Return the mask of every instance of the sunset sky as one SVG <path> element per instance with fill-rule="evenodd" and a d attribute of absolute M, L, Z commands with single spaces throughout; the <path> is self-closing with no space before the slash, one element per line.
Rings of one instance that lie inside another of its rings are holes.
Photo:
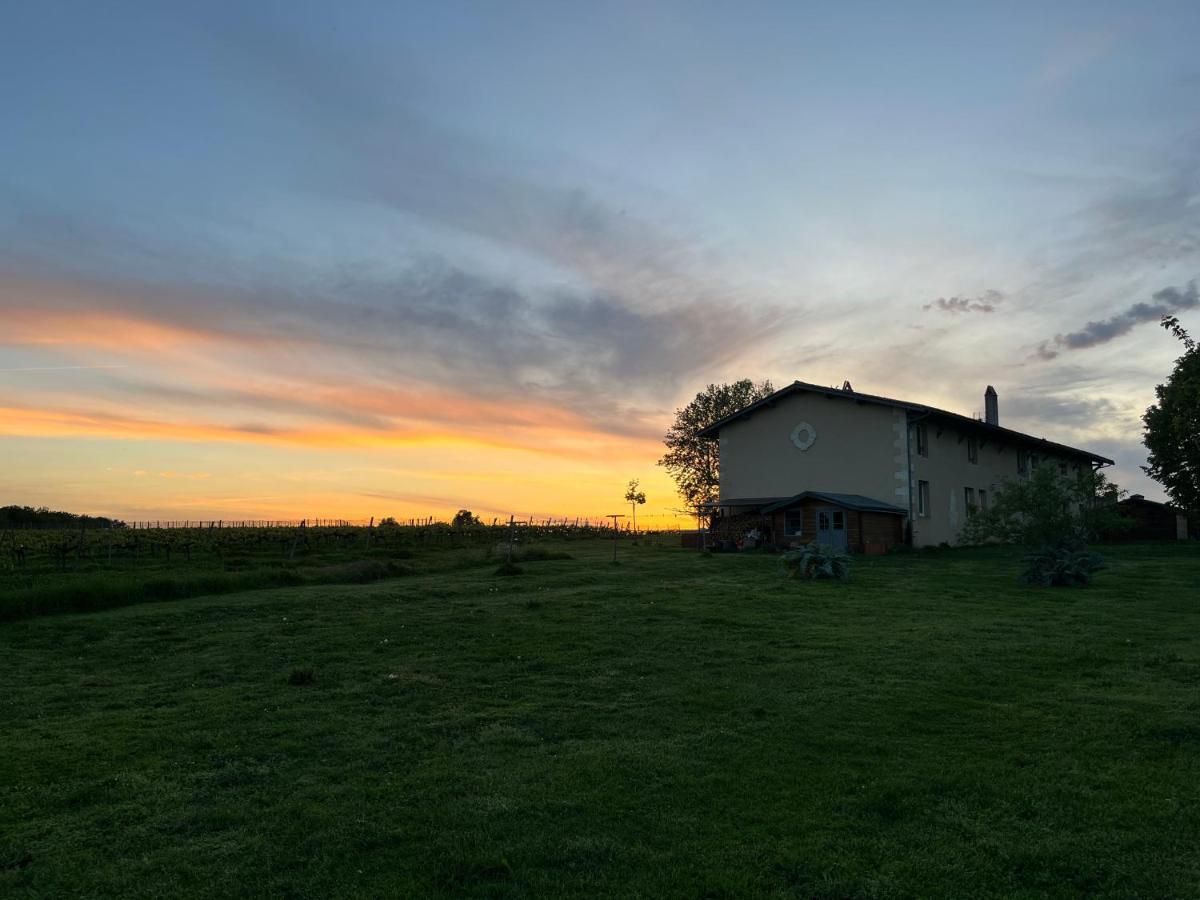
<path fill-rule="evenodd" d="M 1141 414 L 1182 348 L 1155 323 L 1168 310 L 1200 332 L 1200 3 L 1088 3 L 977 4 L 629 3 L 21 3 L 6 7 L 0 51 L 0 501 L 143 519 L 443 516 L 464 505 L 483 515 L 592 516 L 621 511 L 625 481 L 639 477 L 650 501 L 638 517 L 667 524 L 680 502 L 656 461 L 673 411 L 707 383 L 744 377 L 837 384 L 974 414 L 989 382 L 999 390 L 1001 423 L 1113 457 L 1121 486 L 1162 497 L 1142 472 Z"/>

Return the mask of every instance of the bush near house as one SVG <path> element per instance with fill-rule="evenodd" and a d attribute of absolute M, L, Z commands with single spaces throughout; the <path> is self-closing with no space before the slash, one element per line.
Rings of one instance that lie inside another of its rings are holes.
<path fill-rule="evenodd" d="M 1061 474 L 1051 466 L 1045 464 L 1035 469 L 1028 479 L 1008 480 L 996 493 L 988 509 L 973 511 L 960 536 L 960 543 L 979 544 L 996 540 L 1032 548 L 1085 544 L 1098 540 L 1103 534 L 1128 528 L 1129 524 L 1116 507 L 1120 491 L 1108 482 L 1103 473 L 1082 472 L 1075 476 Z"/>
<path fill-rule="evenodd" d="M 1007 481 L 986 510 L 974 509 L 960 536 L 960 543 L 979 544 L 995 541 L 1023 546 L 1027 551 L 1022 578 L 1029 583 L 1047 586 L 1087 585 L 1104 560 L 1100 556 L 1087 550 L 1087 545 L 1107 533 L 1120 532 L 1133 524 L 1121 515 L 1116 505 L 1121 493 L 1102 473 L 1087 471 L 1074 476 L 1063 475 L 1050 466 L 1040 466 L 1026 479 Z"/>

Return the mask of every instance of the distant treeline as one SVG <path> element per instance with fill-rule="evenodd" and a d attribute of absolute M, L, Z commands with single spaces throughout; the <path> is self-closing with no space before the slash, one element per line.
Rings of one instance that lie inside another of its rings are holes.
<path fill-rule="evenodd" d="M 75 514 L 63 511 L 54 511 L 44 507 L 38 508 L 11 505 L 0 507 L 0 529 L 5 528 L 97 528 L 124 527 L 125 523 L 121 521 L 102 517 Z"/>

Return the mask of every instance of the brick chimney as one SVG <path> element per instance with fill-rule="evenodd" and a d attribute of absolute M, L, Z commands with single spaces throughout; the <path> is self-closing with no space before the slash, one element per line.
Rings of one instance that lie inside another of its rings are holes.
<path fill-rule="evenodd" d="M 988 385 L 986 389 L 984 397 L 985 403 L 985 423 L 992 425 L 999 426 L 998 401 L 998 396 L 993 386 Z"/>

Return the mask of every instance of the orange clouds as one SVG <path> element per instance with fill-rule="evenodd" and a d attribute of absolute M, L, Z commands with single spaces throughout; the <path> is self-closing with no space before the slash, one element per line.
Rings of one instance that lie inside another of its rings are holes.
<path fill-rule="evenodd" d="M 312 448 L 383 449 L 418 446 L 466 447 L 481 450 L 499 450 L 593 458 L 630 455 L 656 448 L 646 440 L 624 439 L 580 428 L 559 429 L 530 425 L 520 425 L 521 434 L 499 434 L 469 424 L 459 430 L 449 427 L 396 425 L 382 429 L 342 426 L 291 427 L 253 424 L 235 425 L 207 421 L 149 418 L 126 413 L 92 412 L 60 408 L 35 409 L 17 406 L 0 407 L 0 434 L 29 437 L 84 437 L 134 439 L 159 439 L 194 442 L 225 441 L 298 445 Z"/>
<path fill-rule="evenodd" d="M 43 347 L 82 348 L 122 352 L 135 351 L 163 351 L 176 348 L 183 344 L 228 339 L 217 332 L 186 328 L 118 314 L 98 312 L 81 313 L 29 310 L 8 311 L 4 337 L 5 343 Z"/>
<path fill-rule="evenodd" d="M 54 465 L 30 451 L 10 474 L 28 501 L 144 519 L 190 515 L 293 518 L 448 515 L 465 505 L 484 515 L 591 516 L 618 511 L 624 483 L 634 475 L 653 485 L 651 506 L 639 512 L 639 522 L 672 521 L 673 493 L 653 463 L 661 453 L 655 416 L 624 410 L 619 388 L 609 397 L 565 400 L 509 379 L 457 378 L 458 384 L 398 375 L 374 357 L 343 341 L 264 334 L 257 326 L 239 334 L 229 318 L 210 328 L 178 305 L 159 314 L 143 295 L 118 303 L 112 295 L 56 292 L 44 286 L 26 289 L 0 283 L 0 306 L 8 306 L 0 346 L 15 350 L 12 389 L 0 403 L 0 438 L 7 448 L 62 448 Z"/>

